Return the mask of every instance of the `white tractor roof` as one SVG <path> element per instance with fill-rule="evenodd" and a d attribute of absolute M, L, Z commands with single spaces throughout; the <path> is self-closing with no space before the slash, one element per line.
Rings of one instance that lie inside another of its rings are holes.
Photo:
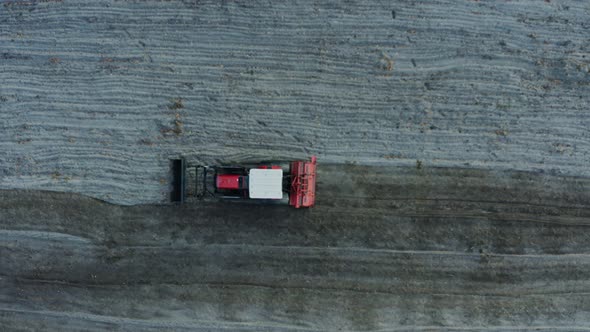
<path fill-rule="evenodd" d="M 283 195 L 282 189 L 283 171 L 282 169 L 250 169 L 249 174 L 249 197 L 253 199 L 281 199 Z"/>

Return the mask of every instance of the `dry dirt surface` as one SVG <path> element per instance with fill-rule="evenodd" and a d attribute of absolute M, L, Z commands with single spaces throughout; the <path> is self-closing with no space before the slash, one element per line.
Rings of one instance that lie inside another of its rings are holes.
<path fill-rule="evenodd" d="M 589 331 L 590 321 L 590 104 L 590 1 L 388 1 L 0 0 L 0 331 L 467 331 Z M 183 156 L 193 165 L 307 158 L 314 153 L 319 158 L 318 206 L 309 210 L 202 202 L 175 206 L 166 204 L 170 187 L 169 158 Z"/>
<path fill-rule="evenodd" d="M 283 206 L 232 205 L 208 202 L 177 206 L 164 205 L 116 206 L 74 194 L 11 190 L 0 192 L 0 326 L 3 330 L 114 331 L 178 330 L 199 331 L 309 331 L 490 330 L 495 331 L 536 330 L 584 331 L 590 324 L 590 234 L 589 179 L 520 172 L 494 172 L 475 170 L 324 165 L 319 168 L 318 206 L 310 210 L 298 210 Z"/>

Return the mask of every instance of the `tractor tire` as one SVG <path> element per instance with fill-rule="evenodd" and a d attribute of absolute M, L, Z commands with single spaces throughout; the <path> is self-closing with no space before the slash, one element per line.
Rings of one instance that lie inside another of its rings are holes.
<path fill-rule="evenodd" d="M 253 164 L 245 164 L 244 167 L 249 168 L 257 168 L 260 166 L 279 166 L 283 170 L 284 174 L 289 174 L 290 172 L 290 166 L 291 162 L 289 161 L 264 161 L 259 163 Z"/>

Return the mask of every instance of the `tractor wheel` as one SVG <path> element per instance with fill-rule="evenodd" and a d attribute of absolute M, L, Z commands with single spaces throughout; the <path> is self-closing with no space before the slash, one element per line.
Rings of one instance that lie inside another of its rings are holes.
<path fill-rule="evenodd" d="M 289 205 L 289 194 L 284 193 L 282 198 L 280 200 L 276 200 L 276 204 L 283 205 Z"/>
<path fill-rule="evenodd" d="M 248 168 L 257 168 L 260 166 L 278 166 L 283 170 L 284 174 L 289 174 L 290 172 L 290 161 L 265 161 L 255 164 L 250 164 L 244 165 Z"/>

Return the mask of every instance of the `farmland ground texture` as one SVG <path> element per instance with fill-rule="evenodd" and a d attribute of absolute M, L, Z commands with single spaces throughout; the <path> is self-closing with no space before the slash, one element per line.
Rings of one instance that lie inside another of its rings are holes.
<path fill-rule="evenodd" d="M 542 330 L 583 331 L 590 325 L 590 167 L 590 4 L 585 1 L 343 1 L 37 1 L 0 1 L 0 330 L 114 331 L 262 331 Z M 179 206 L 165 205 L 170 185 L 169 158 L 183 156 L 193 165 L 305 158 L 313 153 L 319 157 L 317 207 L 310 210 L 200 202 Z"/>

